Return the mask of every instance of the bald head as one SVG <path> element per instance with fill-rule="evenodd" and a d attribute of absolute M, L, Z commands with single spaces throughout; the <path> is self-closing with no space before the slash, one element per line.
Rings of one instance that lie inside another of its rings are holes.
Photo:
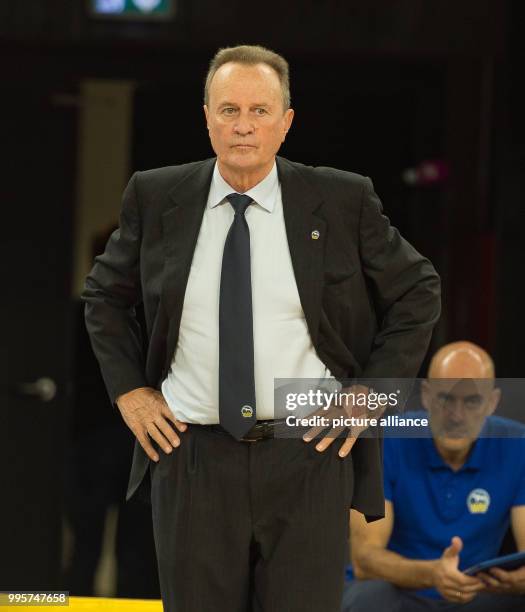
<path fill-rule="evenodd" d="M 445 345 L 434 355 L 431 361 L 428 374 L 428 378 L 432 379 L 441 378 L 455 379 L 460 378 L 487 379 L 493 379 L 495 375 L 494 364 L 491 358 L 487 352 L 477 345 L 467 341 L 460 341 Z"/>
<path fill-rule="evenodd" d="M 469 450 L 483 428 L 486 418 L 494 412 L 500 400 L 501 392 L 495 385 L 495 376 L 494 363 L 487 352 L 475 344 L 465 341 L 459 341 L 444 346 L 432 357 L 427 380 L 423 381 L 421 386 L 423 406 L 429 411 L 431 429 L 436 447 L 443 458 L 456 469 L 463 463 Z"/>

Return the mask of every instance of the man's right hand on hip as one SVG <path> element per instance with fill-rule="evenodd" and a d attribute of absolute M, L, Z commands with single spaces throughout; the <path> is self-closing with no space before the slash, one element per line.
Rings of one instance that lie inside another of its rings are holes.
<path fill-rule="evenodd" d="M 151 443 L 150 437 L 157 442 L 166 453 L 171 453 L 172 450 L 180 445 L 180 438 L 167 421 L 171 421 L 179 432 L 184 432 L 187 428 L 186 424 L 176 419 L 167 404 L 161 392 L 149 387 L 140 387 L 118 397 L 116 403 L 126 424 L 134 434 L 149 458 L 156 462 L 159 461 L 159 457 Z"/>

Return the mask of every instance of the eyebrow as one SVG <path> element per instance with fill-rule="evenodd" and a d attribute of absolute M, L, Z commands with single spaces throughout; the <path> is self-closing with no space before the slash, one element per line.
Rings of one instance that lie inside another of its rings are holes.
<path fill-rule="evenodd" d="M 219 108 L 226 107 L 238 107 L 238 104 L 231 102 L 221 102 L 223 103 L 219 104 Z M 265 103 L 255 103 L 250 106 L 255 107 L 262 107 L 269 108 L 270 106 L 269 104 Z"/>
<path fill-rule="evenodd" d="M 455 399 L 459 398 L 455 394 L 447 392 L 438 392 L 438 396 L 442 399 Z M 484 397 L 480 394 L 475 393 L 464 396 L 463 395 L 463 400 L 482 400 L 483 398 Z"/>

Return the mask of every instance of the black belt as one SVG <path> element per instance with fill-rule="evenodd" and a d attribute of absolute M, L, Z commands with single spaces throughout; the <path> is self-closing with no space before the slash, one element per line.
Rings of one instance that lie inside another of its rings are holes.
<path fill-rule="evenodd" d="M 253 442 L 274 437 L 274 432 L 276 425 L 284 424 L 286 419 L 277 419 L 273 420 L 260 420 L 238 441 L 245 442 Z M 215 433 L 227 435 L 232 435 L 219 424 L 214 424 L 212 425 L 197 425 L 197 427 L 202 428 Z"/>

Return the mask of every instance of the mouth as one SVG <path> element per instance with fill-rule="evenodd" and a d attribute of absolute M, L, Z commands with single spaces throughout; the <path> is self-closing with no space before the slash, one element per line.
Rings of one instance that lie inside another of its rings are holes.
<path fill-rule="evenodd" d="M 446 437 L 455 438 L 463 438 L 468 436 L 470 432 L 466 428 L 448 427 L 443 427 L 443 433 Z"/>
<path fill-rule="evenodd" d="M 239 144 L 235 145 L 232 145 L 232 148 L 245 149 L 255 149 L 256 147 L 255 145 Z"/>

